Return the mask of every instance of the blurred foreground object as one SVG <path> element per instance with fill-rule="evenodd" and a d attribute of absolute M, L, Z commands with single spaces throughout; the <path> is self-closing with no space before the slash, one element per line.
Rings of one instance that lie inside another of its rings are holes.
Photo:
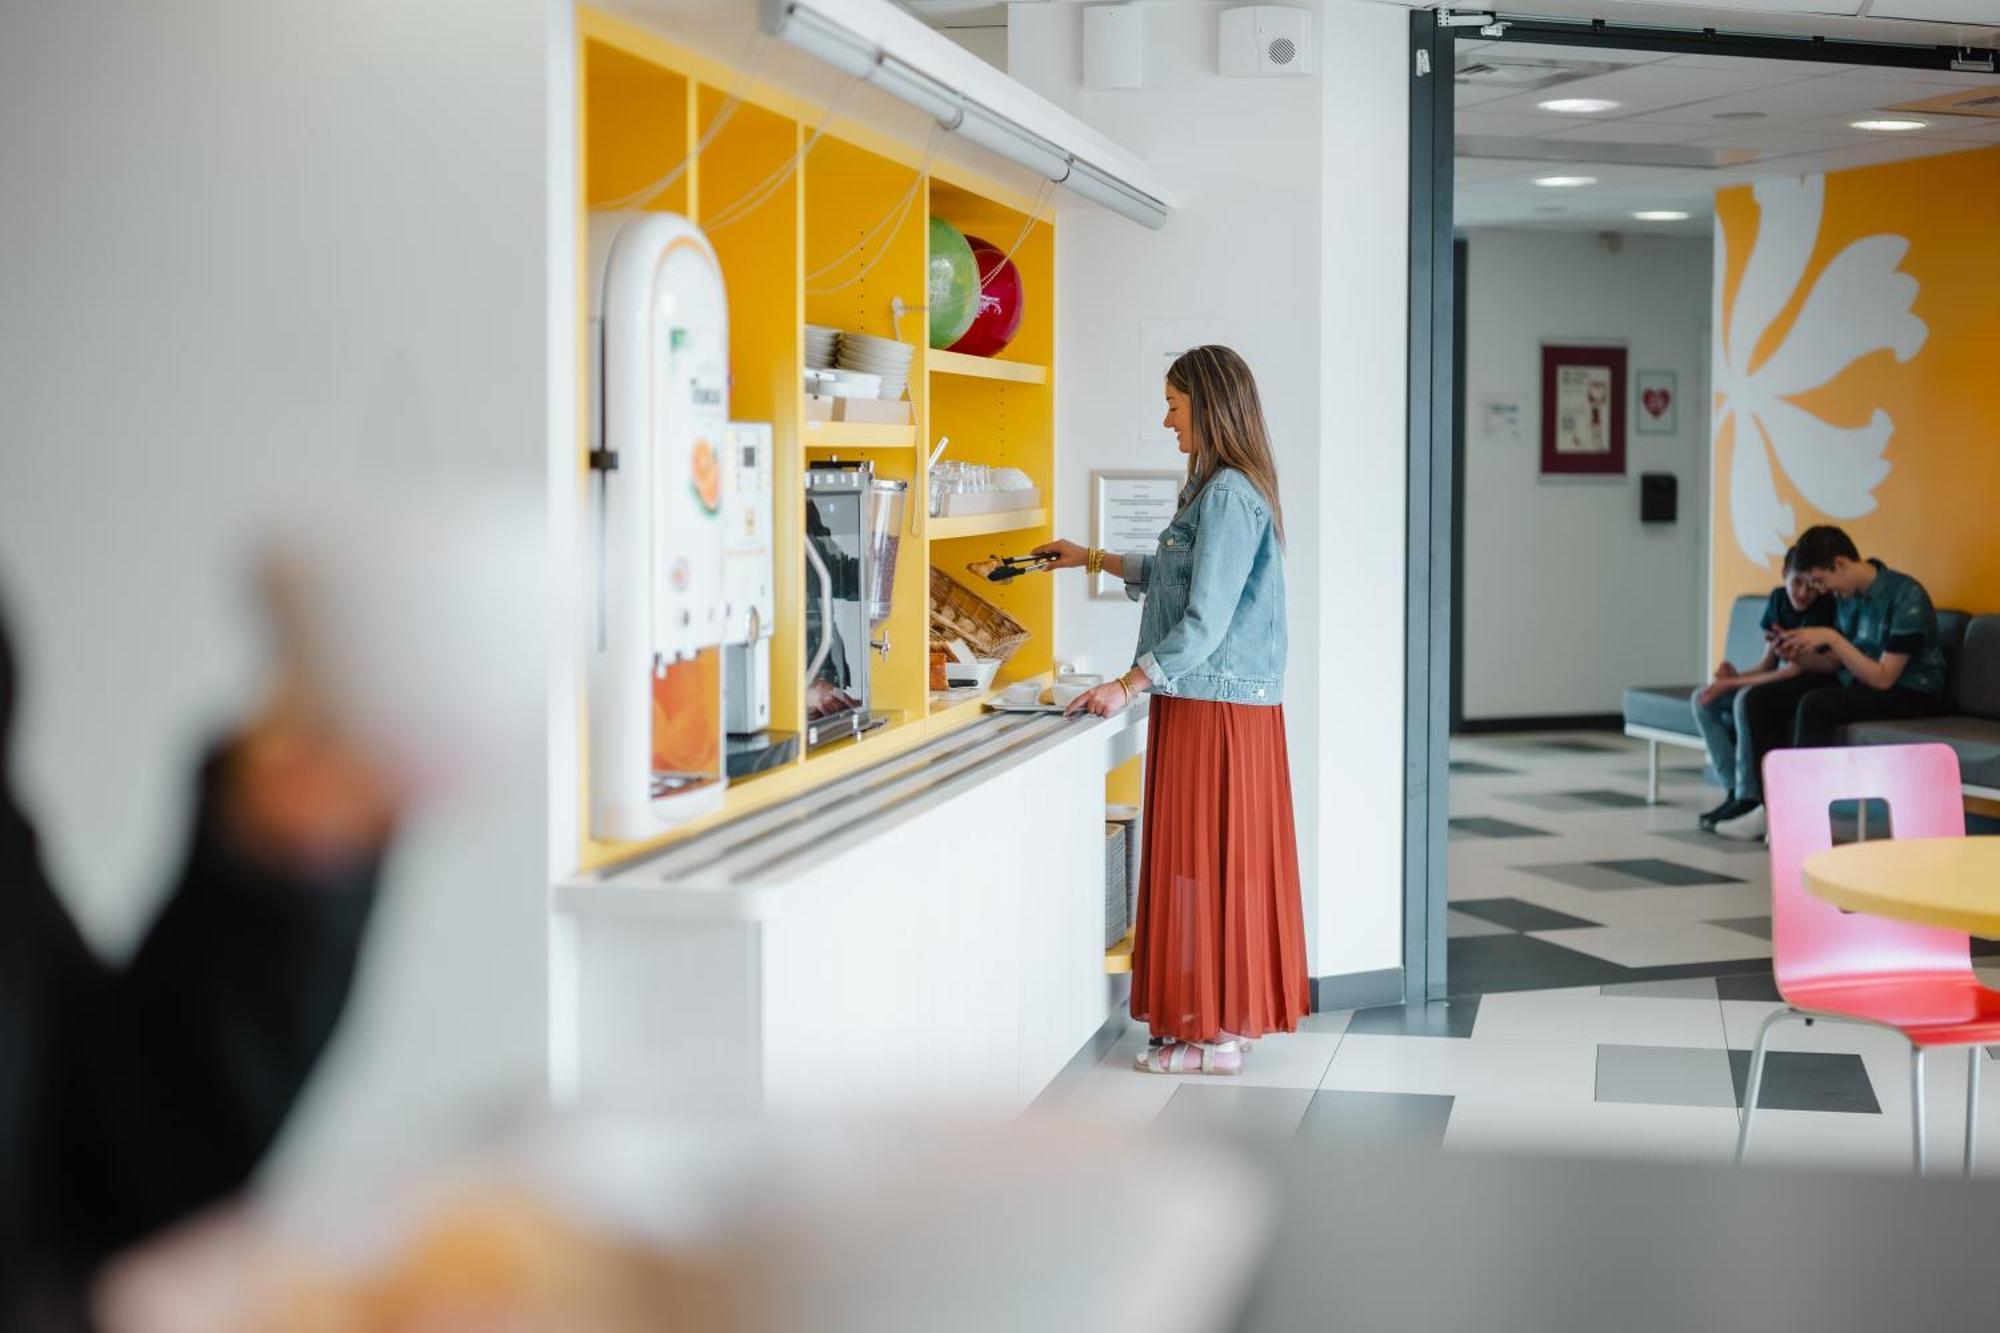
<path fill-rule="evenodd" d="M 928 1123 L 716 1129 L 605 1119 L 569 1119 L 412 1191 L 332 1205 L 277 1201 L 170 1236 L 112 1270 L 100 1291 L 104 1333 L 386 1333 L 436 1329 L 584 1333 L 701 1330 L 705 1333 L 912 1333 L 1090 1329 L 1116 1333 L 1192 1333 L 1224 1327 L 1241 1304 L 1253 1261 L 1266 1242 L 1266 1195 L 1246 1165 L 1221 1149 L 1188 1145 L 1165 1171 L 1153 1147 L 1129 1135 L 1037 1118 L 1005 1125 Z M 1199 1273 L 1199 1283 L 1161 1279 Z"/>

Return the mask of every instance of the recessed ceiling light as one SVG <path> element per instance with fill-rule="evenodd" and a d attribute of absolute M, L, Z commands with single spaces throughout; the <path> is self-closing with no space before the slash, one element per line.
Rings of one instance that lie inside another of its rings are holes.
<path fill-rule="evenodd" d="M 1574 175 L 1552 175 L 1535 178 L 1533 184 L 1546 188 L 1577 188 L 1597 184 L 1597 178 L 1592 176 Z"/>
<path fill-rule="evenodd" d="M 1690 214 L 1684 211 L 1666 210 L 1648 210 L 1635 212 L 1632 216 L 1637 220 L 1652 222 L 1669 222 L 1684 221 L 1690 219 Z"/>
<path fill-rule="evenodd" d="M 1717 113 L 1713 118 L 1718 121 L 1754 121 L 1768 118 L 1768 113 L 1747 110 L 1721 113 Z"/>
<path fill-rule="evenodd" d="M 1928 127 L 1928 122 L 1914 119 L 1868 119 L 1851 122 L 1851 128 L 1864 131 L 1893 133 L 1920 130 Z"/>
<path fill-rule="evenodd" d="M 1596 114 L 1617 109 L 1622 104 L 1613 100 L 1593 98 L 1559 98 L 1538 103 L 1540 109 L 1559 114 Z"/>

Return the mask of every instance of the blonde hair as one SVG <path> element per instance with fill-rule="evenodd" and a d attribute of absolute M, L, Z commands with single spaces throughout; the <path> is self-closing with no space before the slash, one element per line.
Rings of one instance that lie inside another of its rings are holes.
<path fill-rule="evenodd" d="M 1189 479 L 1197 488 L 1205 487 L 1219 470 L 1230 467 L 1244 474 L 1256 487 L 1270 509 L 1275 530 L 1282 544 L 1285 536 L 1276 467 L 1260 397 L 1251 371 L 1241 356 L 1227 346 L 1204 345 L 1182 353 L 1172 364 L 1166 376 L 1167 384 L 1188 398 L 1195 441 L 1189 456 Z"/>

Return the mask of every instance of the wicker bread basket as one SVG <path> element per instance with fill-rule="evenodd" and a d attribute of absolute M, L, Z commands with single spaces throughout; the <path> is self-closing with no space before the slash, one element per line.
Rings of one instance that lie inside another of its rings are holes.
<path fill-rule="evenodd" d="M 1026 629 L 1001 609 L 980 597 L 939 568 L 932 566 L 930 572 L 930 637 L 933 642 L 942 643 L 954 638 L 961 639 L 980 657 L 1008 661 L 1031 636 Z"/>

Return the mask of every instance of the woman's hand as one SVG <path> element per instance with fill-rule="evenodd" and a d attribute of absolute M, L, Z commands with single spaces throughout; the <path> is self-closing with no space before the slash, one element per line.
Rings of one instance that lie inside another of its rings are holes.
<path fill-rule="evenodd" d="M 1080 712 L 1087 712 L 1102 718 L 1113 717 L 1123 711 L 1132 702 L 1133 694 L 1121 680 L 1115 679 L 1091 689 L 1078 697 L 1065 709 L 1064 717 L 1071 717 Z"/>
<path fill-rule="evenodd" d="M 1050 569 L 1082 568 L 1086 560 L 1086 548 L 1064 540 L 1057 540 L 1035 548 L 1030 554 L 1047 562 Z"/>

